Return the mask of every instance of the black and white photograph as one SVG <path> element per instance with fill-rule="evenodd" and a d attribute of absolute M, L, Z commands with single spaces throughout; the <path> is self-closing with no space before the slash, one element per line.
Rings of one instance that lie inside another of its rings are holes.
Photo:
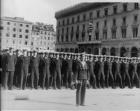
<path fill-rule="evenodd" d="M 72 110 L 87 111 L 114 111 L 112 110 L 121 111 L 140 111 L 140 0 L 126 1 L 113 0 L 111 1 L 107 0 L 103 1 L 99 0 L 1 0 L 0 32 L 0 74 L 1 78 L 0 89 L 0 110 L 3 111 L 60 111 Z"/>

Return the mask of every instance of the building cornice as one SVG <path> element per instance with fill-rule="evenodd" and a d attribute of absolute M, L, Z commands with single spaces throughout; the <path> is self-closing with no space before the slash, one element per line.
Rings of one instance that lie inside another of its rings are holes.
<path fill-rule="evenodd" d="M 78 4 L 73 6 L 57 12 L 55 14 L 55 18 L 57 19 L 68 16 L 82 12 L 87 11 L 93 9 L 99 8 L 100 7 L 110 5 L 115 3 L 108 2 L 100 3 L 96 2 L 98 3 L 91 2 L 89 3 L 84 3 Z M 118 3 L 117 1 L 116 3 Z"/>

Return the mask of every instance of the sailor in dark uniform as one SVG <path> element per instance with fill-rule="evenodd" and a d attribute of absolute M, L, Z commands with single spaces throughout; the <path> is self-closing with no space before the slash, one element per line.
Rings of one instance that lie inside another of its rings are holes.
<path fill-rule="evenodd" d="M 132 81 L 132 85 L 134 86 L 134 82 L 136 79 L 136 87 L 140 88 L 140 81 L 137 71 L 138 73 L 138 68 L 137 70 L 138 66 L 138 59 L 134 57 L 132 60 L 133 69 L 132 72 L 132 79 L 131 77 Z"/>
<path fill-rule="evenodd" d="M 98 81 L 99 85 L 98 83 L 100 89 L 101 86 L 101 84 L 104 89 L 105 85 L 105 79 L 104 68 L 104 64 L 103 57 L 101 56 L 99 56 L 99 68 L 98 77 Z M 101 79 L 102 76 L 102 81 Z"/>
<path fill-rule="evenodd" d="M 88 67 L 86 62 L 85 59 L 85 54 L 84 52 L 81 56 L 81 60 L 79 62 L 79 66 L 78 75 L 77 80 L 78 78 L 78 82 L 76 94 L 76 105 L 79 106 L 79 105 L 84 106 L 85 104 L 85 98 L 86 88 L 86 84 L 88 77 L 88 68 L 86 67 Z"/>
<path fill-rule="evenodd" d="M 50 83 L 49 85 L 50 81 L 50 60 L 49 53 L 45 53 L 44 57 L 43 55 L 44 59 L 45 66 L 43 70 L 43 76 L 44 74 L 43 79 L 43 89 L 45 85 L 46 89 L 49 89 Z"/>
<path fill-rule="evenodd" d="M 113 67 L 112 65 L 114 60 L 114 58 L 110 56 L 111 57 L 107 57 L 107 63 L 108 67 L 107 78 L 107 88 L 109 85 L 109 77 L 111 77 L 111 80 L 112 88 L 114 88 L 114 81 L 115 83 L 113 74 L 112 70 L 112 66 Z"/>
<path fill-rule="evenodd" d="M 73 80 L 72 82 L 73 73 L 72 69 L 73 61 L 70 54 L 67 54 L 67 65 L 68 63 L 67 72 L 67 77 L 66 78 L 68 83 L 68 87 L 72 88 L 72 84 Z"/>
<path fill-rule="evenodd" d="M 29 58 L 27 50 L 23 50 L 23 66 L 22 73 L 23 79 L 22 77 L 21 85 L 22 89 L 25 89 L 26 88 L 27 80 L 28 73 L 29 69 L 30 57 Z"/>
<path fill-rule="evenodd" d="M 59 55 L 60 54 L 56 53 L 55 63 L 55 67 L 54 80 L 54 88 L 56 89 L 57 78 L 58 76 L 58 88 L 61 89 L 61 71 L 62 63 L 59 57 Z"/>
<path fill-rule="evenodd" d="M 88 70 L 89 68 L 89 77 L 90 85 L 94 88 L 96 88 L 96 77 L 94 71 L 95 62 L 94 61 L 94 57 L 93 56 L 89 56 L 89 59 L 87 63 L 88 63 L 88 68 L 89 66 Z"/>
<path fill-rule="evenodd" d="M 122 78 L 120 73 L 120 69 L 121 61 L 120 57 L 115 57 L 116 66 L 115 71 L 115 86 L 117 86 L 117 77 L 118 77 L 120 81 L 118 82 L 120 82 L 120 86 L 122 89 Z"/>
<path fill-rule="evenodd" d="M 39 73 L 39 58 L 36 51 L 34 51 L 33 56 L 31 58 L 31 88 L 35 88 L 38 89 Z M 34 79 L 35 79 L 35 86 L 34 83 Z M 34 78 L 34 77 L 35 77 L 35 78 Z"/>
<path fill-rule="evenodd" d="M 9 52 L 8 55 L 6 56 L 6 61 L 5 62 L 6 62 L 6 75 L 5 75 L 5 82 L 4 85 L 7 90 L 7 86 L 11 90 L 13 88 L 13 78 L 14 78 L 15 64 L 16 64 L 16 57 L 13 55 L 13 49 L 11 48 L 11 49 L 9 49 Z M 9 80 L 9 85 L 8 85 L 8 80 Z M 10 76 L 10 78 L 9 77 Z M 9 87 L 8 86 L 9 86 Z"/>
<path fill-rule="evenodd" d="M 123 77 L 123 89 L 125 87 L 125 83 L 127 83 L 125 81 L 127 76 L 129 87 L 130 89 L 131 87 L 131 82 L 129 74 L 129 66 L 128 57 L 126 57 L 123 59 L 124 67 L 124 73 L 122 79 Z"/>

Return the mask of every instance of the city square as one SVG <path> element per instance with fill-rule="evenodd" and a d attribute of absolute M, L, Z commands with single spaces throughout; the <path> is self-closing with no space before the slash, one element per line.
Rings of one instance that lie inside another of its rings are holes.
<path fill-rule="evenodd" d="M 140 2 L 94 2 L 90 0 L 86 1 L 82 0 L 73 0 L 67 1 L 63 0 L 59 1 L 53 0 L 10 0 L 3 0 L 3 11 L 2 16 L 0 19 L 1 24 L 0 27 L 0 56 L 1 62 L 0 66 L 1 86 L 1 110 L 5 111 L 10 110 L 16 111 L 23 110 L 80 110 L 123 110 L 140 110 Z"/>

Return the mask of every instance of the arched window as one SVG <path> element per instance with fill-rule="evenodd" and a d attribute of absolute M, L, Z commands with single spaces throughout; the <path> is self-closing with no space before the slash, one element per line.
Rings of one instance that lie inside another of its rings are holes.
<path fill-rule="evenodd" d="M 138 57 L 138 49 L 136 47 L 132 47 L 131 52 L 131 57 Z"/>
<path fill-rule="evenodd" d="M 115 56 L 116 54 L 116 50 L 113 46 L 110 50 L 110 54 L 111 56 Z"/>
<path fill-rule="evenodd" d="M 102 55 L 106 55 L 106 48 L 103 48 L 102 51 Z"/>
<path fill-rule="evenodd" d="M 127 50 L 123 47 L 121 47 L 120 51 L 120 55 L 121 57 L 125 57 L 125 56 L 127 52 Z"/>

